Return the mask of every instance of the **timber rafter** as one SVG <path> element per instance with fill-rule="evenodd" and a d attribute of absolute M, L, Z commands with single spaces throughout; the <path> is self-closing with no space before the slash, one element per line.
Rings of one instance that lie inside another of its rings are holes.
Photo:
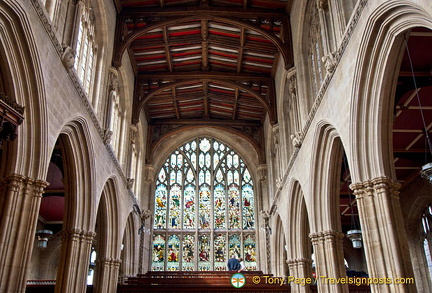
<path fill-rule="evenodd" d="M 191 87 L 200 88 L 195 92 L 189 92 L 189 97 L 196 95 L 198 102 L 197 108 L 202 107 L 202 119 L 209 119 L 211 116 L 209 92 L 209 87 L 212 86 L 217 88 L 224 87 L 233 90 L 232 95 L 228 93 L 220 93 L 221 98 L 226 96 L 226 104 L 233 105 L 219 110 L 230 114 L 231 120 L 236 120 L 239 110 L 239 105 L 240 93 L 243 93 L 243 100 L 246 108 L 254 103 L 260 105 L 269 116 L 270 123 L 274 124 L 276 121 L 275 98 L 274 93 L 274 83 L 272 79 L 258 76 L 254 76 L 227 74 L 219 74 L 204 72 L 202 73 L 187 73 L 179 74 L 171 73 L 147 75 L 140 75 L 137 81 L 136 87 L 140 89 L 136 93 L 133 117 L 135 124 L 138 120 L 140 111 L 145 108 L 148 113 L 148 103 L 159 104 L 163 105 L 168 103 L 172 104 L 174 109 L 176 118 L 180 120 L 181 114 L 177 88 Z M 265 114 L 259 120 L 263 121 Z M 152 122 L 150 118 L 148 122 Z"/>
<path fill-rule="evenodd" d="M 116 44 L 113 65 L 117 67 L 121 66 L 121 60 L 124 53 L 130 46 L 138 46 L 133 43 L 147 34 L 164 28 L 189 24 L 195 22 L 200 22 L 202 26 L 202 39 L 194 41 L 207 42 L 207 29 L 209 22 L 222 24 L 231 27 L 235 27 L 241 30 L 248 30 L 252 31 L 257 35 L 271 43 L 283 58 L 286 70 L 294 64 L 289 42 L 291 38 L 286 15 L 279 13 L 260 11 L 249 12 L 244 10 L 238 9 L 223 10 L 217 9 L 200 9 L 195 10 L 189 10 L 173 12 L 161 11 L 153 11 L 155 12 L 144 11 L 140 12 L 135 10 L 122 12 L 118 24 L 117 31 L 124 32 L 120 35 L 116 35 L 121 38 Z M 279 29 L 274 32 L 274 23 L 278 23 Z M 242 42 L 244 46 L 244 36 L 242 36 Z M 254 44 L 255 48 L 259 43 Z M 128 30 L 129 25 L 132 29 Z M 269 47 L 268 43 L 265 47 Z"/>

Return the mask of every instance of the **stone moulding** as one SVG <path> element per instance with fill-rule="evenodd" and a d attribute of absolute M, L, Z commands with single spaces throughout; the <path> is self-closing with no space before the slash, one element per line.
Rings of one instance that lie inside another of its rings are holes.
<path fill-rule="evenodd" d="M 347 27 L 344 37 L 338 49 L 335 53 L 334 58 L 334 64 L 335 69 L 327 74 L 322 84 L 312 107 L 308 118 L 299 138 L 300 145 L 302 143 L 311 125 L 317 111 L 321 103 L 333 76 L 347 46 L 350 40 L 357 25 L 364 8 L 368 2 L 368 0 L 360 0 Z M 292 155 L 280 184 L 284 186 L 294 163 L 295 162 L 299 152 L 298 147 Z M 277 205 L 279 200 L 282 189 L 277 189 L 272 205 L 273 206 Z"/>
<path fill-rule="evenodd" d="M 96 116 L 90 103 L 87 95 L 83 89 L 82 85 L 78 78 L 74 69 L 64 67 L 68 74 L 91 119 L 94 125 L 97 130 L 102 141 L 104 141 L 105 136 L 102 128 Z M 51 22 L 47 16 L 44 9 L 41 5 L 40 0 L 29 0 L 33 6 L 55 49 L 61 62 L 64 54 L 64 49 L 57 38 Z M 127 178 L 124 173 L 113 151 L 109 145 L 104 143 L 106 145 L 106 149 L 123 181 L 124 185 L 127 186 Z M 132 192 L 128 192 L 131 198 L 133 203 L 137 203 L 136 197 Z"/>

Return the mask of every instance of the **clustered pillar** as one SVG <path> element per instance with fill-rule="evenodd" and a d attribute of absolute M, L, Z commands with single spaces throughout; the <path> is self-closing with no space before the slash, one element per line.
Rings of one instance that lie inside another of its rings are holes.
<path fill-rule="evenodd" d="M 19 174 L 11 174 L 0 183 L 1 210 L 0 221 L 0 270 L 0 292 L 25 292 L 26 284 L 26 274 L 30 262 L 35 234 L 36 224 L 43 192 L 48 185 L 47 181 L 33 179 Z"/>
<path fill-rule="evenodd" d="M 85 292 L 86 290 L 87 273 L 88 275 L 91 248 L 92 242 L 96 234 L 95 232 L 76 229 L 62 231 L 62 263 L 60 263 L 58 272 L 57 281 L 55 292 L 57 293 L 70 292 Z"/>
<path fill-rule="evenodd" d="M 392 284 L 371 284 L 371 288 L 372 292 L 416 292 L 415 284 L 410 285 L 402 284 L 395 284 L 398 278 L 409 278 L 413 277 L 412 267 L 410 261 L 409 250 L 403 223 L 401 209 L 399 199 L 399 192 L 400 184 L 386 177 L 380 177 L 360 183 L 355 183 L 350 186 L 356 196 L 359 212 L 360 221 L 362 228 L 365 251 L 369 274 L 370 278 L 385 278 L 392 282 Z"/>
<path fill-rule="evenodd" d="M 343 248 L 343 242 L 344 234 L 333 230 L 321 231 L 323 232 L 311 233 L 310 236 L 314 248 L 315 256 L 317 284 L 320 292 L 326 292 L 330 293 L 337 292 L 348 292 L 348 284 L 334 284 L 328 280 L 333 279 L 339 279 L 346 276 L 344 265 Z"/>
<path fill-rule="evenodd" d="M 310 259 L 302 258 L 298 258 L 300 259 L 296 259 L 286 260 L 289 268 L 289 275 L 300 280 L 311 280 L 312 278 L 311 266 L 312 262 Z M 310 284 L 298 282 L 292 281 L 294 282 L 290 282 L 291 290 L 292 293 L 305 293 L 310 292 Z"/>

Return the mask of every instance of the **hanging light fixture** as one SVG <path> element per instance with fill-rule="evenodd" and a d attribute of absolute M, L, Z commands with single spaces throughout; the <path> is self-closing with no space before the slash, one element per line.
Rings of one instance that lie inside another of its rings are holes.
<path fill-rule="evenodd" d="M 413 82 L 415 89 L 415 93 L 419 106 L 419 108 L 422 120 L 423 128 L 425 135 L 426 142 L 429 149 L 430 154 L 432 155 L 432 147 L 428 132 L 428 130 L 426 124 L 419 94 L 420 89 L 418 89 L 415 77 L 414 70 L 410 53 L 406 36 L 405 34 L 404 39 L 407 55 L 409 62 L 412 76 Z M 422 166 L 422 169 L 420 173 L 422 178 L 423 178 L 427 179 L 432 185 L 432 162 L 430 162 Z"/>
<path fill-rule="evenodd" d="M 38 242 L 37 245 L 37 247 L 42 248 L 46 248 L 49 240 L 53 237 L 53 231 L 49 230 L 40 230 L 36 231 L 36 238 Z"/>
<path fill-rule="evenodd" d="M 357 228 L 357 225 L 356 220 L 354 216 L 354 208 L 353 208 L 355 201 L 355 199 L 353 203 L 351 196 L 351 194 L 348 182 L 348 176 L 346 180 L 347 185 L 349 201 L 349 204 L 351 212 L 351 229 L 347 231 L 347 233 L 346 237 L 350 240 L 351 240 L 353 247 L 357 249 L 362 248 L 362 232 L 360 228 Z M 345 171 L 349 171 L 348 170 L 346 159 L 344 155 L 343 159 L 344 167 L 345 167 Z"/>

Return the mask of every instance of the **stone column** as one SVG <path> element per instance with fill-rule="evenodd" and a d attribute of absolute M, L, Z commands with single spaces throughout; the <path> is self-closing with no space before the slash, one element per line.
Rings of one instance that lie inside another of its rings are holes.
<path fill-rule="evenodd" d="M 336 284 L 330 281 L 346 277 L 346 274 L 344 266 L 343 241 L 344 234 L 333 230 L 319 232 L 310 234 L 315 254 L 316 272 L 318 291 L 331 293 L 336 292 L 348 292 L 348 284 Z"/>
<path fill-rule="evenodd" d="M 312 260 L 304 258 L 295 259 L 287 260 L 289 271 L 288 281 L 291 287 L 291 293 L 306 293 L 311 292 L 310 285 L 313 284 L 314 280 L 312 276 L 311 268 Z M 300 282 L 304 280 L 304 283 Z"/>
<path fill-rule="evenodd" d="M 121 263 L 121 259 L 115 259 L 108 257 L 106 257 L 96 261 L 96 266 L 99 267 L 97 271 L 98 275 L 97 282 L 94 287 L 94 293 L 100 293 L 107 292 L 107 293 L 116 291 L 117 283 L 118 279 L 119 269 Z"/>
<path fill-rule="evenodd" d="M 0 182 L 1 189 L 0 194 L 2 198 L 2 207 L 0 219 L 0 292 L 25 292 L 26 286 L 26 278 L 29 264 L 31 259 L 32 251 L 40 205 L 43 192 L 48 183 L 42 180 L 37 180 L 18 174 L 12 174 Z"/>
<path fill-rule="evenodd" d="M 95 232 L 76 229 L 62 231 L 62 254 L 57 275 L 57 280 L 55 290 L 56 293 L 75 293 L 86 292 L 87 277 L 89 269 L 90 255 L 92 242 L 96 234 Z"/>
<path fill-rule="evenodd" d="M 154 190 L 155 186 L 154 182 L 155 178 L 155 171 L 154 166 L 150 164 L 146 164 L 144 167 L 144 172 L 143 177 L 144 181 L 142 194 L 145 201 L 141 203 L 142 210 L 146 210 L 147 216 L 142 219 L 144 226 L 140 234 L 140 245 L 139 264 L 138 273 L 143 273 L 149 270 L 150 257 L 151 255 L 150 250 L 152 238 L 148 231 L 151 231 L 151 227 L 153 224 L 151 218 L 151 211 L 155 211 L 152 205 L 154 203 L 149 199 L 154 199 Z"/>
<path fill-rule="evenodd" d="M 387 177 L 380 177 L 360 183 L 354 183 L 349 186 L 354 192 L 357 201 L 367 263 L 369 276 L 373 278 L 386 278 L 392 282 L 398 281 L 395 278 L 412 278 L 413 274 L 406 234 L 403 224 L 403 219 L 399 199 L 399 190 L 400 184 Z M 371 292 L 417 292 L 415 285 L 406 285 L 394 284 L 371 284 Z"/>

